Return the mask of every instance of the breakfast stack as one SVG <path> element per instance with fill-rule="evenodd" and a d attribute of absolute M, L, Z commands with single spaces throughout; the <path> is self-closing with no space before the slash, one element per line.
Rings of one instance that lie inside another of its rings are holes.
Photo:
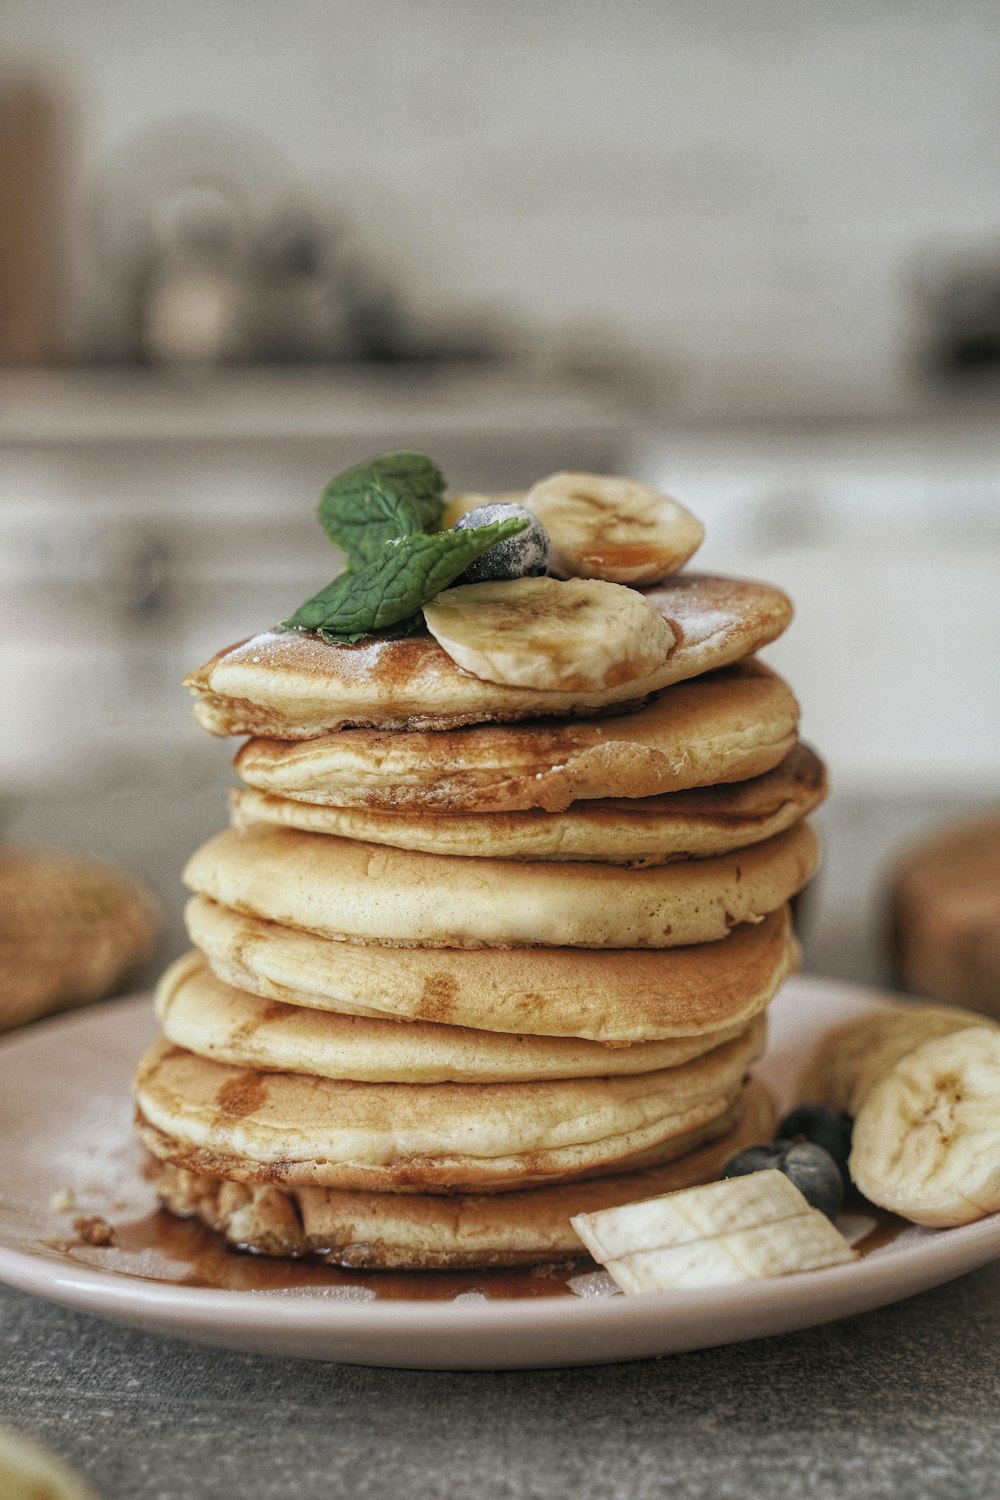
<path fill-rule="evenodd" d="M 388 455 L 337 479 L 321 505 L 321 519 L 348 555 L 348 568 L 281 626 L 221 653 L 189 679 L 200 722 L 213 733 L 250 736 L 237 756 L 232 825 L 198 849 L 185 871 L 192 950 L 163 975 L 156 1000 L 164 1035 L 140 1062 L 136 1082 L 141 1137 L 161 1165 L 159 1192 L 169 1210 L 198 1217 L 236 1244 L 271 1255 L 323 1254 L 342 1266 L 430 1268 L 530 1264 L 581 1253 L 570 1217 L 715 1179 L 734 1152 L 773 1133 L 771 1104 L 747 1075 L 764 1046 L 766 1006 L 798 958 L 786 905 L 816 869 L 817 843 L 804 817 L 825 795 L 823 765 L 797 738 L 797 706 L 788 686 L 753 655 L 786 628 L 791 606 L 776 588 L 683 571 L 702 529 L 676 502 L 630 481 L 560 473 L 517 498 L 468 496 L 421 514 L 418 455 Z"/>

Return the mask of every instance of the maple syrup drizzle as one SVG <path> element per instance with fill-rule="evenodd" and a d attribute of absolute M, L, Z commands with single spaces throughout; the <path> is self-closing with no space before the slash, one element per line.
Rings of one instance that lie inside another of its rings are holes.
<path fill-rule="evenodd" d="M 53 1241 L 52 1246 L 74 1261 L 128 1276 L 183 1286 L 239 1291 L 284 1292 L 317 1289 L 344 1294 L 365 1292 L 379 1300 L 451 1301 L 463 1294 L 478 1293 L 490 1300 L 571 1296 L 570 1279 L 600 1269 L 588 1259 L 530 1268 L 457 1271 L 363 1271 L 340 1267 L 316 1254 L 295 1258 L 273 1258 L 242 1251 L 230 1245 L 223 1236 L 194 1219 L 181 1219 L 161 1208 L 141 1217 L 112 1225 L 113 1243 L 97 1246 L 82 1238 Z M 860 1259 L 891 1244 L 910 1225 L 903 1219 L 858 1200 L 848 1210 L 877 1220 L 877 1227 L 855 1246 Z"/>
<path fill-rule="evenodd" d="M 597 1267 L 584 1259 L 555 1266 L 472 1271 L 362 1271 L 339 1267 L 316 1254 L 295 1258 L 273 1258 L 242 1251 L 228 1244 L 223 1236 L 194 1219 L 181 1219 L 160 1208 L 140 1218 L 113 1224 L 113 1244 L 98 1247 L 81 1238 L 53 1241 L 53 1246 L 74 1261 L 129 1276 L 184 1286 L 243 1291 L 293 1291 L 307 1289 L 368 1291 L 380 1300 L 450 1301 L 463 1293 L 478 1292 L 492 1300 L 573 1295 L 566 1282 L 572 1277 Z"/>

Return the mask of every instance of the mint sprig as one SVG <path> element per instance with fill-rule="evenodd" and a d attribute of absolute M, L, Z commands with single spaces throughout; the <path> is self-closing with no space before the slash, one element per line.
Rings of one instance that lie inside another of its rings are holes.
<path fill-rule="evenodd" d="M 524 530 L 530 524 L 526 518 L 515 517 L 480 527 L 432 533 L 414 532 L 383 541 L 379 548 L 363 566 L 343 572 L 280 625 L 291 630 L 314 632 L 332 644 L 353 644 L 361 638 L 396 627 L 400 634 L 417 627 L 413 618 L 422 607 L 455 580 L 475 560 L 499 542 Z"/>
<path fill-rule="evenodd" d="M 329 536 L 345 553 L 350 567 L 359 568 L 375 558 L 386 541 L 437 529 L 443 512 L 445 483 L 443 472 L 426 455 L 405 450 L 384 454 L 357 465 L 334 478 L 326 488 L 317 508 L 317 516 Z"/>

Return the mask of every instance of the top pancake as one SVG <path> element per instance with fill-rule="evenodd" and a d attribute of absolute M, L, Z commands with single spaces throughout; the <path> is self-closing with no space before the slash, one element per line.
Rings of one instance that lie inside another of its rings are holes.
<path fill-rule="evenodd" d="M 602 798 L 644 798 L 746 780 L 774 769 L 795 743 L 799 707 L 788 685 L 764 664 L 751 660 L 671 687 L 635 713 L 584 720 L 552 720 L 507 726 L 485 725 L 446 732 L 391 732 L 350 729 L 295 743 L 263 738 L 250 740 L 235 757 L 236 771 L 247 784 L 267 794 L 315 805 L 383 809 L 394 812 L 488 813 L 527 810 L 562 811 L 572 802 Z"/>
<path fill-rule="evenodd" d="M 508 722 L 547 715 L 574 716 L 639 702 L 672 683 L 739 661 L 780 635 L 791 619 L 791 604 L 780 590 L 762 583 L 682 573 L 645 592 L 650 603 L 670 625 L 676 640 L 663 665 L 646 676 L 593 692 L 544 691 L 485 682 L 462 670 L 428 633 L 397 640 L 369 640 L 352 646 L 329 645 L 315 636 L 269 630 L 222 652 L 184 681 L 196 697 L 195 717 L 211 733 L 264 735 L 282 739 L 305 739 L 347 726 L 375 726 L 387 729 L 441 729 L 492 721 Z"/>

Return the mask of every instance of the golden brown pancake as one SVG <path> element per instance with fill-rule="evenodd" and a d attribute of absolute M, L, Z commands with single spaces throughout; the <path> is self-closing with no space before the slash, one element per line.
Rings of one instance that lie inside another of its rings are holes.
<path fill-rule="evenodd" d="M 230 984 L 273 1001 L 357 1015 L 428 1021 L 497 1032 L 586 1038 L 619 1046 L 672 1037 L 699 1036 L 743 1023 L 762 1010 L 799 959 L 786 908 L 779 909 L 757 924 L 741 924 L 721 942 L 660 950 L 587 950 L 552 948 L 435 950 L 337 942 L 243 914 L 199 896 L 187 903 L 186 919 L 191 940 L 207 955 L 214 971 Z"/>
<path fill-rule="evenodd" d="M 622 716 L 436 731 L 384 732 L 351 728 L 298 743 L 254 738 L 243 747 L 234 762 L 243 781 L 268 794 L 316 804 L 401 812 L 481 812 L 529 809 L 562 810 L 575 800 L 602 798 L 642 798 L 755 777 L 776 767 L 794 745 L 799 708 L 789 686 L 762 664 L 754 660 L 671 687 L 639 711 Z"/>
<path fill-rule="evenodd" d="M 636 704 L 670 684 L 740 661 L 780 635 L 791 619 L 791 605 L 782 591 L 761 583 L 683 573 L 643 592 L 671 627 L 676 643 L 661 666 L 647 676 L 595 691 L 544 691 L 485 682 L 462 670 L 427 632 L 397 640 L 370 640 L 351 646 L 327 644 L 315 636 L 271 630 L 221 652 L 185 680 L 196 699 L 195 715 L 201 725 L 215 734 L 247 734 L 285 739 L 306 739 L 347 726 L 376 726 L 391 730 L 440 729 L 491 721 L 508 722 L 545 715 L 588 715 L 616 705 Z"/>
<path fill-rule="evenodd" d="M 577 803 L 558 813 L 535 811 L 465 814 L 319 806 L 244 788 L 231 792 L 233 825 L 243 829 L 256 821 L 424 852 L 477 858 L 599 862 L 636 865 L 655 865 L 686 857 L 705 857 L 745 847 L 780 833 L 813 810 L 827 793 L 823 762 L 807 747 L 799 745 L 773 770 L 751 780 L 640 799 L 604 799 Z"/>
<path fill-rule="evenodd" d="M 61 851 L 7 846 L 0 850 L 0 1032 L 59 1010 L 97 1000 L 120 991 L 151 957 L 160 925 L 159 914 L 150 894 L 126 873 Z"/>
<path fill-rule="evenodd" d="M 889 905 L 892 922 L 892 948 L 902 983 L 909 992 L 926 994 L 1000 1018 L 1000 811 L 991 811 L 935 830 L 906 850 L 889 876 Z"/>
<path fill-rule="evenodd" d="M 680 1065 L 741 1034 L 746 1022 L 697 1036 L 644 1042 L 618 1048 L 587 1040 L 492 1032 L 435 1023 L 354 1016 L 271 1001 L 226 984 L 212 973 L 203 955 L 194 951 L 177 960 L 161 978 L 156 991 L 157 1011 L 165 1037 L 179 1047 L 238 1067 L 360 1081 L 421 1083 L 538 1081 L 655 1071 Z"/>
<path fill-rule="evenodd" d="M 134 1089 L 142 1119 L 173 1144 L 166 1159 L 200 1173 L 234 1180 L 400 1192 L 492 1192 L 626 1169 L 677 1154 L 679 1140 L 723 1115 L 738 1095 L 745 1073 L 764 1045 L 765 1023 L 761 1015 L 739 1037 L 679 1066 L 645 1074 L 539 1082 L 412 1084 L 367 1083 L 242 1069 L 203 1058 L 161 1040 L 155 1041 L 138 1064 Z"/>
<path fill-rule="evenodd" d="M 626 868 L 605 864 L 473 860 L 419 853 L 260 824 L 216 834 L 191 857 L 183 876 L 190 889 L 234 909 L 331 938 L 369 943 L 444 948 L 550 946 L 594 948 L 664 948 L 723 939 L 735 924 L 758 919 L 782 905 L 806 883 L 818 864 L 818 844 L 810 826 L 802 821 L 782 834 L 734 853 L 652 867 Z"/>
<path fill-rule="evenodd" d="M 288 1188 L 232 1182 L 164 1164 L 157 1188 L 166 1206 L 183 1217 L 195 1216 L 237 1244 L 264 1254 L 282 1256 L 319 1252 L 337 1264 L 366 1269 L 395 1268 L 423 1269 L 522 1265 L 584 1254 L 569 1221 L 573 1215 L 639 1201 L 717 1178 L 730 1157 L 750 1145 L 772 1138 L 776 1114 L 762 1086 L 751 1080 L 731 1109 L 688 1139 L 691 1149 L 674 1160 L 635 1172 L 501 1194 L 452 1196 L 354 1192 L 325 1188 Z"/>

